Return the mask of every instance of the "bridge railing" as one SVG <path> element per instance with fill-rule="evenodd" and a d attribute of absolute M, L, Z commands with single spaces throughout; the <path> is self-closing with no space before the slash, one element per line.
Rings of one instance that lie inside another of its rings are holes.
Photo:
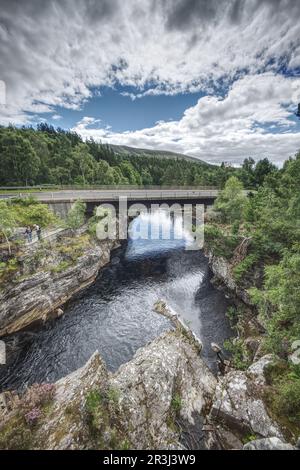
<path fill-rule="evenodd" d="M 178 190 L 194 190 L 192 189 L 210 190 L 219 189 L 215 186 L 190 186 L 162 185 L 98 185 L 58 185 L 44 184 L 46 185 L 24 186 L 0 186 L 0 191 L 24 191 L 28 192 L 33 191 L 48 191 L 71 190 L 140 190 Z"/>
<path fill-rule="evenodd" d="M 165 190 L 156 189 L 154 190 L 130 190 L 125 190 L 81 190 L 63 192 L 51 192 L 27 194 L 23 196 L 34 195 L 39 200 L 46 202 L 48 201 L 55 202 L 72 202 L 78 199 L 88 202 L 99 201 L 99 202 L 110 201 L 116 201 L 122 196 L 132 201 L 145 200 L 167 200 L 186 199 L 209 198 L 215 198 L 218 194 L 219 190 L 194 190 Z"/>

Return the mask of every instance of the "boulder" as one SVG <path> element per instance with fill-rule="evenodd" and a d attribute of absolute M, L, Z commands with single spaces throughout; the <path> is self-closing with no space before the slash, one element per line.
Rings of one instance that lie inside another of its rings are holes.
<path fill-rule="evenodd" d="M 269 437 L 271 438 L 267 438 L 254 440 L 248 443 L 243 446 L 243 450 L 296 450 L 298 449 L 290 444 L 286 443 L 277 437 Z"/>
<path fill-rule="evenodd" d="M 224 377 L 220 379 L 217 385 L 212 407 L 210 414 L 210 418 L 215 422 L 222 423 L 238 436 L 242 437 L 248 434 L 253 434 L 262 437 L 283 437 L 278 425 L 272 419 L 269 415 L 263 400 L 265 382 L 264 369 L 272 360 L 272 356 L 268 355 L 263 357 L 257 362 L 251 365 L 247 371 L 242 371 L 234 370 L 230 372 Z"/>
<path fill-rule="evenodd" d="M 176 449 L 179 444 L 175 421 L 181 421 L 181 427 L 195 426 L 198 417 L 204 416 L 210 406 L 216 385 L 216 380 L 204 362 L 199 356 L 197 347 L 187 339 L 185 335 L 177 331 L 166 333 L 138 352 L 132 361 L 123 365 L 111 380 L 111 384 L 121 391 L 120 405 L 124 411 L 125 420 L 123 424 L 130 434 L 134 448 L 139 449 L 150 448 L 161 449 L 169 448 L 170 442 Z M 202 424 L 199 420 L 199 428 L 193 431 L 200 437 Z M 194 444 L 201 447 L 199 442 Z"/>

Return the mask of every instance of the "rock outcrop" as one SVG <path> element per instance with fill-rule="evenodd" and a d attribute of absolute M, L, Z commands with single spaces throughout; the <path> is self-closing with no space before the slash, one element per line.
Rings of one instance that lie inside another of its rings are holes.
<path fill-rule="evenodd" d="M 22 279 L 15 283 L 11 283 L 0 291 L 0 337 L 20 330 L 40 320 L 45 321 L 49 316 L 54 315 L 58 308 L 71 298 L 75 294 L 92 283 L 95 279 L 100 269 L 110 261 L 110 253 L 117 245 L 116 241 L 107 240 L 87 247 L 84 251 L 83 255 L 78 258 L 74 264 L 59 272 L 43 269 L 32 275 L 27 275 Z"/>
<path fill-rule="evenodd" d="M 215 285 L 220 286 L 226 290 L 230 293 L 230 295 L 234 296 L 241 300 L 247 305 L 251 307 L 253 306 L 250 299 L 249 295 L 246 289 L 241 288 L 234 279 L 232 272 L 232 266 L 229 261 L 225 258 L 220 256 L 216 256 L 210 251 L 208 251 L 207 254 L 209 261 L 209 265 L 214 275 L 213 282 Z"/>
<path fill-rule="evenodd" d="M 262 439 L 254 440 L 248 443 L 243 446 L 243 450 L 298 450 L 298 449 L 290 444 L 284 442 L 277 437 L 273 437 L 269 438 L 266 438 Z"/>
<path fill-rule="evenodd" d="M 95 353 L 85 366 L 57 382 L 52 403 L 48 404 L 30 430 L 29 448 L 40 449 L 84 449 L 91 448 L 114 449 L 182 449 L 186 444 L 184 436 L 192 433 L 194 437 L 193 448 L 201 448 L 203 439 L 201 432 L 203 418 L 209 410 L 217 382 L 215 378 L 198 354 L 198 350 L 183 333 L 177 329 L 163 334 L 153 342 L 138 351 L 132 360 L 123 366 L 114 374 L 108 373 L 99 353 Z M 7 448 L 15 447 L 23 439 L 15 439 L 22 430 L 20 424 L 15 428 L 10 421 L 16 418 L 12 410 L 5 418 L 0 430 L 0 447 Z M 22 420 L 23 426 L 30 427 Z"/>
<path fill-rule="evenodd" d="M 273 437 L 284 438 L 279 427 L 272 419 L 269 415 L 264 402 L 263 397 L 266 383 L 264 375 L 264 368 L 272 362 L 272 356 L 268 355 L 263 357 L 257 362 L 253 364 L 245 371 L 232 370 L 218 381 L 210 415 L 211 422 L 222 424 L 238 437 L 242 438 L 248 435 L 254 435 L 258 437 Z"/>

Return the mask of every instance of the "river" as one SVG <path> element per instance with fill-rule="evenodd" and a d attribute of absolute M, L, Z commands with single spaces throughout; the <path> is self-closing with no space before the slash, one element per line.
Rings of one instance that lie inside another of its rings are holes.
<path fill-rule="evenodd" d="M 128 242 L 112 253 L 110 264 L 101 271 L 94 284 L 76 296 L 65 307 L 65 314 L 59 319 L 49 322 L 41 328 L 12 335 L 7 339 L 8 365 L 0 367 L 0 390 L 17 389 L 36 382 L 55 381 L 82 366 L 96 350 L 100 352 L 110 370 L 114 371 L 123 363 L 131 359 L 137 349 L 172 327 L 169 320 L 153 311 L 153 304 L 161 298 L 182 316 L 201 340 L 203 344 L 203 356 L 212 370 L 216 371 L 215 355 L 209 345 L 213 341 L 222 345 L 224 340 L 233 334 L 225 314 L 228 303 L 223 293 L 215 289 L 210 282 L 211 276 L 207 260 L 202 251 L 189 251 L 184 248 L 190 243 L 189 235 L 181 231 L 175 219 L 159 214 L 160 219 L 159 224 L 163 227 L 170 226 L 171 240 L 164 240 L 162 234 L 158 240 L 146 240 L 136 239 L 136 235 L 142 225 L 150 228 L 156 215 L 152 216 L 141 215 L 131 223 Z"/>

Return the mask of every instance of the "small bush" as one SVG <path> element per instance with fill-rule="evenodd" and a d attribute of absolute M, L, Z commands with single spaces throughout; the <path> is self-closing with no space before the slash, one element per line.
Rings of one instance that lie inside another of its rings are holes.
<path fill-rule="evenodd" d="M 173 397 L 171 401 L 171 406 L 175 413 L 177 413 L 181 410 L 182 406 L 182 401 L 181 397 L 177 392 Z"/>
<path fill-rule="evenodd" d="M 250 270 L 255 264 L 257 262 L 258 258 L 256 254 L 251 254 L 247 256 L 239 263 L 239 264 L 234 267 L 233 272 L 234 277 L 236 281 L 240 281 Z"/>
<path fill-rule="evenodd" d="M 218 227 L 214 225 L 210 225 L 206 224 L 204 231 L 205 242 L 209 248 L 213 251 L 214 255 L 219 256 L 225 257 L 226 259 L 230 259 L 233 255 L 234 251 L 240 240 L 240 237 L 237 235 L 230 235 L 224 232 Z"/>
<path fill-rule="evenodd" d="M 40 384 L 34 384 L 27 390 L 25 394 L 22 398 L 22 407 L 26 410 L 31 410 L 37 407 L 41 407 L 45 405 L 50 402 L 53 398 L 55 391 L 55 385 L 48 383 L 44 383 Z"/>
<path fill-rule="evenodd" d="M 34 408 L 25 414 L 25 419 L 27 424 L 31 426 L 33 426 L 41 416 L 42 414 L 40 409 L 38 408 Z"/>
<path fill-rule="evenodd" d="M 240 370 L 244 370 L 248 368 L 251 362 L 249 357 L 248 352 L 244 344 L 243 340 L 236 338 L 232 339 L 231 339 L 224 341 L 224 346 L 227 351 L 232 355 L 231 361 L 234 367 Z"/>
<path fill-rule="evenodd" d="M 60 273 L 68 269 L 72 264 L 70 261 L 62 261 L 56 266 L 51 267 L 51 272 L 54 273 Z"/>
<path fill-rule="evenodd" d="M 98 390 L 91 390 L 93 391 L 89 392 L 86 398 L 86 408 L 88 412 L 93 413 L 101 404 L 103 399 L 102 396 Z"/>
<path fill-rule="evenodd" d="M 118 404 L 120 396 L 120 393 L 118 389 L 114 388 L 111 387 L 108 391 L 107 393 L 107 397 L 109 401 L 115 403 L 113 404 Z"/>

